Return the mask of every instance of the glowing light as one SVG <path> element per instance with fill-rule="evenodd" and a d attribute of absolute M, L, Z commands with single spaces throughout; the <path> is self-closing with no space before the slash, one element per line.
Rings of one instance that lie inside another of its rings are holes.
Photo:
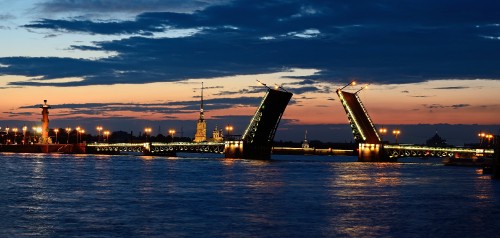
<path fill-rule="evenodd" d="M 355 86 L 356 85 L 356 81 L 354 80 L 351 81 L 351 82 L 341 88 L 337 89 L 340 90 L 342 90 L 347 87 L 350 86 Z"/>

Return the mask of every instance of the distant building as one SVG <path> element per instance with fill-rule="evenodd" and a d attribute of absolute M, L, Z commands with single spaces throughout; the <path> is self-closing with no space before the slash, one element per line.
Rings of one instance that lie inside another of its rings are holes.
<path fill-rule="evenodd" d="M 302 144 L 302 148 L 309 148 L 309 144 L 307 138 L 307 129 L 305 132 L 304 140 Z"/>
<path fill-rule="evenodd" d="M 196 142 L 202 142 L 207 141 L 206 136 L 206 122 L 204 118 L 203 103 L 203 83 L 202 81 L 201 96 L 200 116 L 197 123 L 197 127 L 195 137 L 193 141 Z"/>
<path fill-rule="evenodd" d="M 426 145 L 429 146 L 436 147 L 440 147 L 447 146 L 446 140 L 442 138 L 438 135 L 437 131 L 436 130 L 436 134 L 432 137 L 426 141 Z"/>
<path fill-rule="evenodd" d="M 223 130 L 221 129 L 219 130 L 217 126 L 216 126 L 212 133 L 212 138 L 211 138 L 207 141 L 214 142 L 222 142 L 224 138 L 223 135 Z"/>

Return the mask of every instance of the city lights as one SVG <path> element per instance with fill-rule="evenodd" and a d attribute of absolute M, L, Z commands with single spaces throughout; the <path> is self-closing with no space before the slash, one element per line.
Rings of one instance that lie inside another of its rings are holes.
<path fill-rule="evenodd" d="M 173 129 L 171 129 L 167 132 L 171 135 L 172 140 L 170 141 L 174 142 L 174 134 L 177 132 Z"/>
<path fill-rule="evenodd" d="M 393 134 L 395 137 L 395 142 L 397 145 L 398 141 L 398 137 L 400 133 L 401 133 L 399 129 L 395 129 L 394 131 L 393 129 Z"/>
<path fill-rule="evenodd" d="M 57 129 L 54 129 L 54 130 L 56 137 L 55 136 L 56 140 L 56 145 L 58 142 L 58 135 L 59 129 L 55 128 Z"/>
<path fill-rule="evenodd" d="M 100 134 L 103 129 L 103 127 L 101 126 L 97 126 L 96 129 L 98 132 L 97 140 L 98 144 L 100 140 Z"/>

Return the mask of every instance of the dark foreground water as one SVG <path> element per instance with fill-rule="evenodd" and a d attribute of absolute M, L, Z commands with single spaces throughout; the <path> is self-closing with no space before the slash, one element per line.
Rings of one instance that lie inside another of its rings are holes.
<path fill-rule="evenodd" d="M 273 156 L 274 160 L 269 162 L 212 158 L 208 155 L 194 155 L 182 158 L 123 156 L 16 154 L 0 154 L 0 237 L 382 237 L 492 237 L 500 235 L 500 183 L 472 168 L 442 166 L 439 160 L 415 160 L 398 163 L 357 163 L 353 157 Z"/>

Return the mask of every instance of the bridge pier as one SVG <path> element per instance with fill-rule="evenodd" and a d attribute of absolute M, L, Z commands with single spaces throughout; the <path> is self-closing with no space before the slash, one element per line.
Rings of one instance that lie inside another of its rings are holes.
<path fill-rule="evenodd" d="M 226 158 L 238 158 L 264 160 L 270 159 L 272 151 L 272 144 L 279 124 L 285 110 L 292 96 L 292 93 L 285 91 L 281 91 L 268 88 L 267 92 L 244 133 L 241 141 L 236 144 L 228 143 L 229 147 L 226 147 Z"/>
<path fill-rule="evenodd" d="M 398 160 L 395 158 L 390 158 L 390 157 L 386 152 L 383 147 L 383 144 L 375 144 L 363 143 L 359 143 L 358 152 L 358 162 L 394 162 Z"/>
<path fill-rule="evenodd" d="M 226 141 L 225 143 L 224 152 L 225 158 L 243 158 L 243 141 Z"/>
<path fill-rule="evenodd" d="M 247 143 L 243 141 L 226 141 L 225 146 L 224 155 L 225 153 L 225 158 L 233 158 L 250 159 L 263 160 L 267 160 L 271 158 L 272 150 L 272 145 L 258 145 Z"/>
<path fill-rule="evenodd" d="M 492 178 L 496 179 L 500 179 L 500 136 L 496 135 L 494 139 L 494 152 L 493 167 L 493 171 Z"/>

